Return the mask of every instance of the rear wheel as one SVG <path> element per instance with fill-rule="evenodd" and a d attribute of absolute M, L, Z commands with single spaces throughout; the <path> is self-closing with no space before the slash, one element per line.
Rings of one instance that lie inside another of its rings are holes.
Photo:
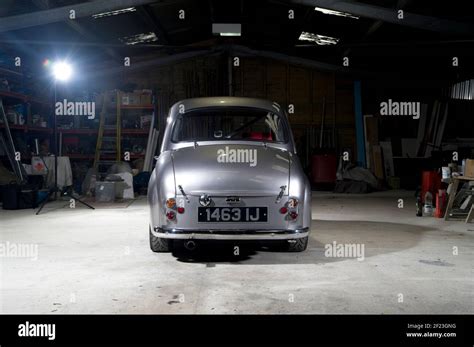
<path fill-rule="evenodd" d="M 292 252 L 301 252 L 305 250 L 306 250 L 308 243 L 308 235 L 307 237 L 299 238 L 294 240 L 290 240 L 287 245 L 287 251 Z"/>
<path fill-rule="evenodd" d="M 171 250 L 172 240 L 168 239 L 160 238 L 153 235 L 153 234 L 150 227 L 149 232 L 149 237 L 150 247 L 153 252 L 168 252 Z"/>

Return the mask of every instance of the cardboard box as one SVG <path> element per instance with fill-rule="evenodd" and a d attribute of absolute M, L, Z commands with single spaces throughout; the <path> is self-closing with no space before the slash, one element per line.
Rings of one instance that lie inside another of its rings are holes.
<path fill-rule="evenodd" d="M 124 94 L 123 96 L 122 94 L 121 104 L 124 105 L 129 105 L 130 103 L 130 99 L 128 94 Z"/>
<path fill-rule="evenodd" d="M 133 92 L 135 93 L 124 93 L 122 96 L 121 104 L 124 105 L 140 105 L 141 101 L 140 99 L 141 95 L 142 94 L 137 93 Z"/>
<path fill-rule="evenodd" d="M 151 105 L 152 103 L 152 95 L 148 93 L 142 93 L 140 97 L 140 104 L 143 105 Z"/>
<path fill-rule="evenodd" d="M 111 108 L 116 107 L 117 100 L 117 96 L 115 91 L 107 91 L 106 94 L 106 106 Z M 95 101 L 96 115 L 100 113 L 102 109 L 103 106 L 104 96 L 103 94 L 99 94 L 95 96 Z"/>
<path fill-rule="evenodd" d="M 138 93 L 134 93 L 136 92 L 129 94 L 130 101 L 130 105 L 140 105 L 141 101 L 140 99 L 141 95 Z"/>
<path fill-rule="evenodd" d="M 464 176 L 467 177 L 474 178 L 474 160 L 472 159 L 466 159 L 464 170 Z"/>

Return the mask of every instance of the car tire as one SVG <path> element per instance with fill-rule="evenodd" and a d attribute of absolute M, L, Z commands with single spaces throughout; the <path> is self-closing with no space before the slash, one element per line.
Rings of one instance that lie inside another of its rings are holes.
<path fill-rule="evenodd" d="M 150 227 L 149 232 L 149 237 L 150 247 L 153 252 L 168 252 L 171 250 L 172 240 L 157 237 L 153 235 L 153 234 Z"/>
<path fill-rule="evenodd" d="M 308 235 L 307 237 L 295 239 L 294 242 L 288 242 L 287 249 L 287 251 L 292 252 L 301 252 L 306 250 L 308 243 Z"/>

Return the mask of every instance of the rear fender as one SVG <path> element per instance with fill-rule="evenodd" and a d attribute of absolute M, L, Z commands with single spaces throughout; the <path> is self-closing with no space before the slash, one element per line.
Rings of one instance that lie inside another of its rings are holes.
<path fill-rule="evenodd" d="M 165 217 L 165 211 L 164 202 L 169 198 L 176 196 L 174 170 L 171 157 L 171 153 L 168 151 L 162 153 L 158 158 L 154 169 L 151 175 L 148 187 L 148 200 L 150 211 L 150 226 L 160 226 L 166 224 Z"/>

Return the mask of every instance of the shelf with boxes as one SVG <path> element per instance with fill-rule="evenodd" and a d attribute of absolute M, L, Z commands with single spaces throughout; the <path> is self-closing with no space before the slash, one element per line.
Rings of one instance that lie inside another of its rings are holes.
<path fill-rule="evenodd" d="M 32 81 L 30 76 L 22 72 L 12 70 L 2 67 L 0 77 L 0 96 L 10 127 L 13 128 L 32 132 L 39 128 L 46 128 L 50 126 L 51 122 L 51 113 L 52 101 L 47 97 L 37 96 L 41 93 L 46 92 L 49 90 Z M 16 127 L 25 125 L 26 128 Z"/>
<path fill-rule="evenodd" d="M 104 121 L 102 133 L 104 142 L 112 137 L 119 138 L 120 146 L 104 143 L 100 160 L 113 160 L 117 158 L 116 153 L 117 147 L 122 153 L 129 152 L 130 159 L 144 158 L 152 118 L 154 114 L 155 107 L 151 90 L 144 90 L 127 93 L 116 90 L 103 92 L 95 97 L 96 114 L 104 114 Z M 93 122 L 88 121 L 88 127 L 71 127 L 58 129 L 61 140 L 62 154 L 74 160 L 85 160 L 89 161 L 95 159 L 97 141 L 101 135 L 99 116 Z"/>
<path fill-rule="evenodd" d="M 24 125 L 9 124 L 10 131 L 11 130 L 20 130 L 26 133 L 30 132 L 31 133 L 43 133 L 52 134 L 53 130 L 50 128 L 39 127 L 35 127 Z M 4 124 L 0 124 L 0 128 L 4 128 L 5 126 Z"/>
<path fill-rule="evenodd" d="M 0 90 L 0 98 L 2 101 L 9 124 L 10 129 L 19 129 L 27 131 L 31 131 L 47 129 L 50 123 L 51 104 L 33 97 L 15 92 Z M 4 125 L 0 123 L 0 126 Z"/>
<path fill-rule="evenodd" d="M 15 100 L 20 101 L 24 103 L 33 103 L 50 107 L 50 103 L 44 100 L 29 95 L 21 94 L 23 93 L 14 92 L 7 90 L 0 90 L 0 97 L 5 100 Z"/>
<path fill-rule="evenodd" d="M 52 104 L 45 99 L 23 93 L 24 89 L 21 88 L 21 83 L 16 83 L 10 78 L 0 77 L 0 101 L 3 107 L 15 150 L 21 154 L 21 162 L 28 164 L 32 154 L 38 150 L 43 154 L 49 154 L 53 131 L 50 127 L 51 121 Z M 6 129 L 6 125 L 1 118 L 0 123 L 0 130 Z M 2 159 L 6 158 L 6 153 L 2 149 L 0 155 Z"/>

